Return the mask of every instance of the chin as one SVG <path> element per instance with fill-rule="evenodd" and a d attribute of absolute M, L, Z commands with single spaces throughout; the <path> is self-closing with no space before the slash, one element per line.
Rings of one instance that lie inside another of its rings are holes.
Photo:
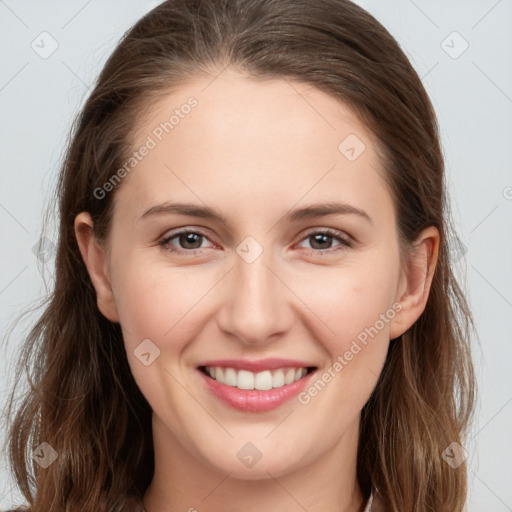
<path fill-rule="evenodd" d="M 264 446 L 264 441 L 252 443 L 251 442 L 243 443 L 237 441 L 235 447 L 227 447 L 219 453 L 210 453 L 204 459 L 207 464 L 214 467 L 220 472 L 225 474 L 229 473 L 230 478 L 245 480 L 265 480 L 272 477 L 278 477 L 296 470 L 301 465 L 297 450 L 292 448 L 289 453 L 274 449 L 274 446 Z M 308 464 L 304 457 L 303 464 Z M 261 450 L 256 447 L 261 446 Z"/>

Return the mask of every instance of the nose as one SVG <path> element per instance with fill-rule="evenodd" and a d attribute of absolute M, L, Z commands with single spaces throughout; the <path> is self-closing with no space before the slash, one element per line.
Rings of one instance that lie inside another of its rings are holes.
<path fill-rule="evenodd" d="M 227 277 L 225 293 L 223 302 L 218 312 L 218 326 L 225 334 L 233 336 L 246 345 L 262 345 L 270 343 L 286 333 L 297 319 L 294 310 L 292 302 L 294 295 L 266 256 L 271 251 L 264 251 L 256 260 L 249 263 L 237 255 L 235 258 L 234 267 Z"/>

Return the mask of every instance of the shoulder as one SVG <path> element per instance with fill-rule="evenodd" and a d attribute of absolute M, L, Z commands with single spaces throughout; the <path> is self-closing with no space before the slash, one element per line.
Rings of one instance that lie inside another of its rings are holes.
<path fill-rule="evenodd" d="M 129 495 L 126 499 L 123 506 L 119 510 L 118 512 L 145 512 L 142 500 L 139 496 Z M 17 508 L 13 508 L 6 510 L 0 509 L 0 512 L 31 512 L 30 507 L 24 506 L 18 506 Z"/>

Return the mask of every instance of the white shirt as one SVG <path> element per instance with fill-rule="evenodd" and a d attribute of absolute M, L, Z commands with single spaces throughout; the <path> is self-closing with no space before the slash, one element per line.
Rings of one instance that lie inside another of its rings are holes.
<path fill-rule="evenodd" d="M 372 490 L 366 506 L 364 510 L 364 512 L 371 512 L 371 510 L 373 502 L 373 490 Z"/>

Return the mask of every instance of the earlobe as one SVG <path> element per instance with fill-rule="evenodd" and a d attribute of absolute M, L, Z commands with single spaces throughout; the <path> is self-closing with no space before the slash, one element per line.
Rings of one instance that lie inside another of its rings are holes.
<path fill-rule="evenodd" d="M 119 317 L 111 286 L 109 277 L 107 273 L 107 258 L 105 248 L 98 244 L 94 236 L 93 229 L 93 222 L 88 212 L 82 212 L 76 216 L 74 225 L 75 233 L 80 251 L 93 285 L 96 291 L 98 308 L 103 315 L 112 322 L 119 322 Z"/>
<path fill-rule="evenodd" d="M 439 249 L 439 232 L 433 225 L 423 231 L 414 244 L 414 248 L 410 258 L 408 266 L 402 280 L 397 299 L 401 303 L 402 307 L 390 326 L 390 339 L 397 338 L 410 328 L 423 312 L 426 306 L 437 262 Z"/>

